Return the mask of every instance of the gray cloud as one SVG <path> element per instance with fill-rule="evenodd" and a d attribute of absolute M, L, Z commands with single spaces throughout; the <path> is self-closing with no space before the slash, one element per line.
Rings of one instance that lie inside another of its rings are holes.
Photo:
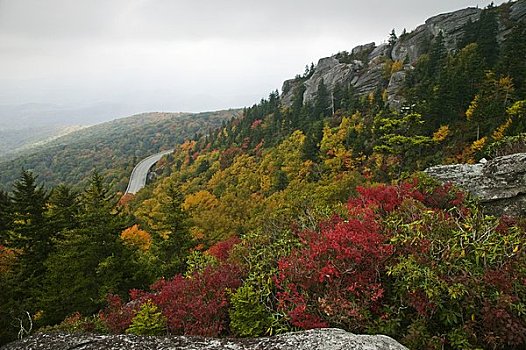
<path fill-rule="evenodd" d="M 430 16 L 468 6 L 486 6 L 490 0 L 445 0 L 439 1 L 405 0 L 392 1 L 378 0 L 334 0 L 316 1 L 268 0 L 264 1 L 234 0 L 0 0 L 0 104 L 33 102 L 76 103 L 105 100 L 133 105 L 141 109 L 203 110 L 251 104 L 281 84 L 282 80 L 301 72 L 304 65 L 319 58 L 371 41 L 384 41 L 393 27 L 399 32 L 404 28 L 411 30 Z"/>

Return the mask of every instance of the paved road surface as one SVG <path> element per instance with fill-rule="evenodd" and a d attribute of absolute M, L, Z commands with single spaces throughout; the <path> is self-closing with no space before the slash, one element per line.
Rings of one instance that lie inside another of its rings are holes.
<path fill-rule="evenodd" d="M 173 150 L 168 150 L 150 156 L 140 161 L 135 167 L 132 172 L 128 186 L 125 193 L 135 194 L 136 193 L 145 186 L 147 178 L 148 173 L 151 167 L 165 155 L 173 152 Z"/>

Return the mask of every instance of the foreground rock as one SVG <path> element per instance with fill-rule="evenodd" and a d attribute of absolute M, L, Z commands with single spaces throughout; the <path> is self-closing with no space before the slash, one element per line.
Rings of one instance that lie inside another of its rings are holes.
<path fill-rule="evenodd" d="M 470 165 L 466 164 L 435 166 L 424 171 L 429 175 L 443 182 L 450 182 L 467 191 L 471 194 L 478 198 L 491 214 L 500 215 L 521 216 L 526 215 L 526 153 L 519 153 L 510 155 L 498 157 L 484 164 L 478 164 Z"/>
<path fill-rule="evenodd" d="M 38 334 L 23 340 L 9 344 L 0 349 L 4 350 L 25 349 L 58 350 L 77 349 L 83 350 L 94 349 L 122 349 L 139 350 L 154 349 L 217 350 L 221 349 L 240 350 L 301 350 L 305 349 L 332 350 L 348 349 L 359 350 L 398 350 L 407 349 L 389 337 L 380 335 L 375 336 L 361 335 L 356 335 L 337 329 L 319 329 L 300 332 L 290 333 L 268 338 L 246 339 L 217 339 L 197 337 L 176 336 L 170 337 L 141 337 L 129 335 L 104 336 L 98 335 L 44 334 Z"/>

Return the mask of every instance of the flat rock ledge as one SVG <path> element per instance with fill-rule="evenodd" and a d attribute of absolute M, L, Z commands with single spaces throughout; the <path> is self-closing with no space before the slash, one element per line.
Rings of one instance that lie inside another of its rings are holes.
<path fill-rule="evenodd" d="M 136 350 L 151 350 L 155 349 L 170 350 L 174 349 L 197 350 L 217 350 L 221 349 L 236 350 L 312 350 L 401 350 L 406 348 L 388 336 L 380 335 L 355 335 L 339 329 L 328 328 L 283 334 L 278 336 L 252 339 L 237 339 L 227 338 L 221 339 L 183 336 L 147 337 L 128 335 L 113 335 L 109 336 L 84 334 L 67 334 L 61 333 L 39 334 L 2 346 L 2 350 L 28 349 L 51 350 L 67 350 L 71 349 L 86 350 L 90 349 L 111 350 L 123 349 Z"/>
<path fill-rule="evenodd" d="M 482 204 L 490 214 L 500 215 L 521 216 L 526 215 L 526 153 L 518 153 L 494 158 L 486 163 L 472 164 L 442 165 L 429 168 L 425 170 L 426 173 L 442 182 L 450 182 L 467 191 L 472 195 L 478 198 Z"/>

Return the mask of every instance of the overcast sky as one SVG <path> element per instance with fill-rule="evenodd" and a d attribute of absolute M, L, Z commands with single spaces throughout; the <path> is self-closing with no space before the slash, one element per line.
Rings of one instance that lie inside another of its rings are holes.
<path fill-rule="evenodd" d="M 88 105 L 102 102 L 124 104 L 137 111 L 203 111 L 251 105 L 281 86 L 282 81 L 303 72 L 305 65 L 343 50 L 351 50 L 354 46 L 374 41 L 378 44 L 386 40 L 392 28 L 399 34 L 405 27 L 409 32 L 430 16 L 470 6 L 486 7 L 491 1 L 473 0 L 263 0 L 0 0 L 0 104 L 47 103 L 66 105 Z"/>

